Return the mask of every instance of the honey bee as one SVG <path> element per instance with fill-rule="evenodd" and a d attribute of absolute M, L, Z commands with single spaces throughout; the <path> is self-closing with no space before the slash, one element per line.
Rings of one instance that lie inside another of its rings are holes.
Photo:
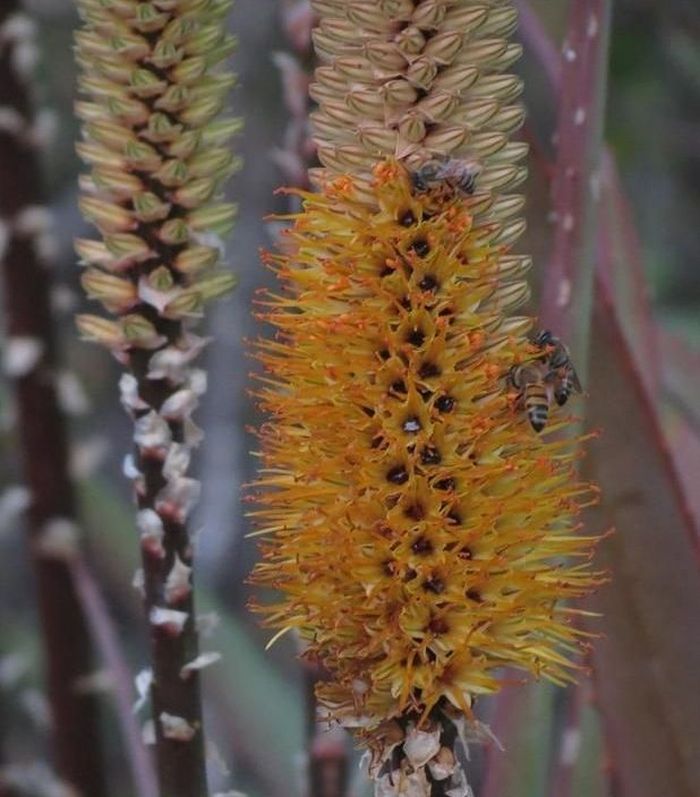
<path fill-rule="evenodd" d="M 534 431 L 539 433 L 545 428 L 549 415 L 551 386 L 546 383 L 546 371 L 539 362 L 532 362 L 527 364 L 513 366 L 509 371 L 507 377 L 507 383 L 518 392 L 518 403 L 527 413 L 529 421 Z"/>
<path fill-rule="evenodd" d="M 506 380 L 508 385 L 518 391 L 518 404 L 526 411 L 532 428 L 539 433 L 544 429 L 548 421 L 550 408 L 553 400 L 560 406 L 565 405 L 572 392 L 582 392 L 582 388 L 567 347 L 548 330 L 540 330 L 531 341 L 543 352 L 538 356 L 523 364 L 513 366 L 509 371 Z"/>
<path fill-rule="evenodd" d="M 566 404 L 570 395 L 574 392 L 582 393 L 582 386 L 571 359 L 569 349 L 548 330 L 540 330 L 533 339 L 533 343 L 545 351 L 540 359 L 549 369 L 545 379 L 553 385 L 554 398 L 558 405 L 562 406 Z"/>
<path fill-rule="evenodd" d="M 474 194 L 476 178 L 479 170 L 477 164 L 473 161 L 446 157 L 425 161 L 411 176 L 413 187 L 418 193 L 424 193 L 431 189 L 445 186 L 464 195 Z"/>

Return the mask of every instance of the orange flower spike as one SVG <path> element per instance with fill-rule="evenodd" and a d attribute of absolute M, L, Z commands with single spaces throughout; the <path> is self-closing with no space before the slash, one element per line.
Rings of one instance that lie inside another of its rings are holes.
<path fill-rule="evenodd" d="M 509 139 L 523 120 L 519 79 L 507 72 L 521 49 L 508 41 L 517 20 L 511 0 L 379 0 L 311 0 L 320 22 L 313 39 L 320 61 L 310 93 L 318 106 L 311 119 L 321 167 L 308 175 L 321 193 L 303 195 L 304 205 L 274 265 L 286 299 L 268 294 L 264 318 L 282 333 L 275 343 L 261 342 L 258 355 L 267 370 L 258 394 L 271 420 L 261 431 L 263 469 L 257 518 L 267 543 L 255 580 L 282 593 L 275 606 L 261 608 L 271 629 L 298 629 L 310 656 L 323 662 L 331 677 L 316 690 L 330 718 L 354 728 L 371 752 L 370 772 L 382 797 L 469 793 L 455 750 L 455 723 L 478 735 L 471 708 L 476 696 L 500 689 L 504 665 L 563 684 L 576 669 L 568 663 L 582 638 L 562 601 L 583 595 L 601 581 L 587 563 L 596 540 L 579 534 L 579 512 L 596 498 L 593 487 L 575 482 L 576 441 L 554 437 L 569 422 L 562 409 L 550 401 L 547 428 L 536 434 L 527 411 L 543 392 L 527 395 L 514 369 L 522 368 L 524 379 L 560 377 L 545 373 L 547 352 L 527 341 L 533 320 L 514 314 L 528 298 L 528 257 L 510 253 L 525 226 L 520 216 L 526 145 Z"/>
<path fill-rule="evenodd" d="M 293 302 L 269 293 L 266 320 L 284 332 L 277 345 L 261 344 L 259 356 L 274 380 L 261 382 L 261 403 L 274 419 L 261 430 L 265 466 L 257 520 L 272 528 L 255 580 L 282 591 L 281 603 L 260 608 L 273 628 L 295 627 L 333 678 L 317 690 L 330 716 L 348 725 L 361 724 L 363 736 L 383 761 L 378 734 L 390 720 L 434 728 L 437 716 L 468 714 L 475 695 L 499 689 L 496 671 L 507 664 L 562 683 L 579 634 L 553 606 L 560 599 L 583 594 L 599 582 L 599 576 L 576 565 L 561 565 L 562 553 L 585 562 L 596 539 L 576 535 L 578 509 L 592 498 L 591 489 L 571 478 L 574 444 L 535 434 L 506 380 L 513 363 L 531 361 L 534 352 L 526 337 L 531 321 L 507 316 L 508 301 L 493 302 L 494 293 L 508 295 L 520 276 L 497 278 L 492 269 L 462 261 L 456 253 L 469 245 L 463 226 L 455 226 L 455 197 L 416 193 L 407 170 L 390 160 L 374 169 L 374 203 L 366 203 L 366 186 L 357 187 L 351 177 L 328 185 L 320 195 L 308 198 L 291 235 L 295 248 L 280 257 L 278 273 L 291 288 L 294 273 L 303 268 L 304 286 L 292 292 Z M 500 248 L 484 246 L 482 263 L 498 263 Z M 425 245 L 415 250 L 417 231 Z M 408 224 L 406 207 L 416 210 Z M 560 410 L 552 407 L 552 427 Z M 467 305 L 468 313 L 448 309 Z"/>

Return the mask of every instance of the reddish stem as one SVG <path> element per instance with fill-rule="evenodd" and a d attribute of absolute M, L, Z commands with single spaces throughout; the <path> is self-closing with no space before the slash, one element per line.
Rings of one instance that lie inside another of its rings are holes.
<path fill-rule="evenodd" d="M 587 362 L 596 252 L 595 246 L 601 185 L 600 173 L 607 77 L 607 61 L 611 9 L 609 0 L 572 0 L 561 59 L 527 2 L 519 2 L 522 29 L 530 44 L 537 51 L 542 67 L 559 96 L 556 137 L 557 153 L 552 179 L 552 215 L 555 227 L 550 258 L 545 271 L 540 317 L 540 325 L 551 329 L 570 344 L 579 372 Z M 550 797 L 568 797 L 572 785 L 573 763 L 569 759 L 564 739 L 577 731 L 582 696 L 580 686 L 563 694 L 561 698 L 566 725 L 554 742 L 552 776 L 550 782 Z"/>
<path fill-rule="evenodd" d="M 596 218 L 594 206 L 600 187 L 599 173 L 605 98 L 610 7 L 609 0 L 573 0 L 561 60 L 561 85 L 557 131 L 557 155 L 552 190 L 553 217 L 556 224 L 551 255 L 545 274 L 540 323 L 571 342 L 580 363 L 584 363 L 587 344 L 593 281 L 594 229 Z"/>
<path fill-rule="evenodd" d="M 602 259 L 597 259 L 597 274 L 602 279 L 606 279 L 611 290 L 614 286 L 614 278 L 622 270 L 631 277 L 635 314 L 637 322 L 635 342 L 639 350 L 641 359 L 647 366 L 643 369 L 650 388 L 655 388 L 658 378 L 658 343 L 652 319 L 651 307 L 642 267 L 643 261 L 641 241 L 634 225 L 632 209 L 622 186 L 615 158 L 609 147 L 604 147 L 601 167 L 601 183 L 604 191 L 610 193 L 624 247 L 623 259 L 608 258 L 607 267 Z M 520 28 L 523 38 L 536 57 L 554 93 L 562 95 L 562 63 L 557 49 L 527 0 L 514 0 L 520 16 Z M 542 147 L 535 151 L 537 165 L 549 175 L 551 167 L 548 161 L 545 169 L 542 160 Z"/>
<path fill-rule="evenodd" d="M 27 89 L 17 68 L 16 41 L 8 37 L 0 46 L 0 107 L 16 121 L 16 131 L 5 125 L 0 133 L 0 217 L 9 237 L 2 262 L 5 290 L 7 344 L 23 339 L 36 347 L 37 357 L 15 373 L 13 381 L 17 408 L 17 424 L 23 457 L 24 477 L 32 497 L 28 518 L 28 544 L 36 581 L 40 621 L 46 665 L 47 691 L 53 717 L 53 747 L 58 775 L 87 797 L 99 797 L 107 792 L 102 760 L 96 696 L 77 691 L 76 684 L 91 672 L 93 666 L 88 626 L 65 559 L 41 554 L 40 542 L 50 522 L 69 521 L 75 518 L 74 494 L 69 476 L 66 432 L 54 382 L 55 359 L 50 301 L 50 275 L 36 254 L 37 234 L 29 222 L 43 206 L 37 155 L 31 144 L 32 115 Z M 21 4 L 16 0 L 0 1 L 0 30 L 11 15 L 21 14 Z"/>

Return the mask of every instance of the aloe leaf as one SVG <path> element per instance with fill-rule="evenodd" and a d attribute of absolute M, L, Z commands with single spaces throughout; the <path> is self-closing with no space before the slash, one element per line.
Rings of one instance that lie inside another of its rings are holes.
<path fill-rule="evenodd" d="M 613 766 L 622 795 L 639 797 L 673 793 L 674 797 L 692 797 L 700 793 L 700 702 L 695 699 L 700 687 L 700 639 L 697 634 L 697 619 L 700 614 L 700 589 L 694 533 L 679 497 L 680 490 L 655 409 L 648 400 L 612 304 L 599 301 L 594 324 L 594 355 L 591 361 L 589 411 L 592 422 L 604 430 L 603 438 L 593 449 L 587 469 L 603 487 L 600 506 L 591 511 L 591 521 L 599 527 L 614 526 L 618 531 L 601 545 L 599 560 L 613 573 L 611 583 L 602 589 L 592 605 L 604 615 L 598 625 L 606 636 L 596 643 L 594 657 L 598 703 L 604 715 Z"/>

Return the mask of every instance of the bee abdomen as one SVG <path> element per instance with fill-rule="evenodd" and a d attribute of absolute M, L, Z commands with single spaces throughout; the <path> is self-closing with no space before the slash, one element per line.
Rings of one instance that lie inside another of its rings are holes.
<path fill-rule="evenodd" d="M 546 425 L 548 417 L 548 407 L 545 405 L 536 405 L 528 408 L 528 415 L 531 426 L 538 433 L 544 429 Z"/>
<path fill-rule="evenodd" d="M 529 385 L 525 397 L 525 406 L 531 426 L 538 433 L 542 431 L 545 427 L 548 419 L 549 411 L 549 403 L 546 391 L 541 385 Z"/>

